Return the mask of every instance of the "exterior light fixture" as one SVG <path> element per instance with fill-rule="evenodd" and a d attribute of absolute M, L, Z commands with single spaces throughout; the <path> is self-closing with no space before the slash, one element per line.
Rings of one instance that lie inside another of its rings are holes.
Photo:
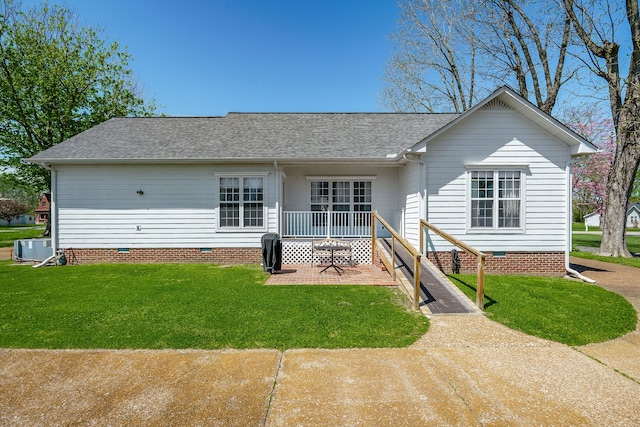
<path fill-rule="evenodd" d="M 141 189 L 140 189 L 135 192 L 139 195 L 143 195 L 144 193 L 145 192 Z"/>

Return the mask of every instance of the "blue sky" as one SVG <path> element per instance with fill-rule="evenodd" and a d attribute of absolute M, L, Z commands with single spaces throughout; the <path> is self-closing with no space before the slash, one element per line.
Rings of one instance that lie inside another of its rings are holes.
<path fill-rule="evenodd" d="M 383 111 L 378 99 L 383 86 L 383 69 L 390 56 L 392 44 L 388 37 L 394 31 L 397 12 L 395 0 L 186 0 L 178 2 L 163 0 L 49 0 L 49 4 L 61 4 L 75 11 L 82 23 L 104 27 L 104 35 L 126 46 L 133 59 L 132 67 L 144 90 L 145 97 L 154 98 L 161 107 L 159 112 L 169 115 L 223 115 L 229 112 L 354 112 Z M 26 0 L 23 5 L 41 4 L 34 0 Z"/>

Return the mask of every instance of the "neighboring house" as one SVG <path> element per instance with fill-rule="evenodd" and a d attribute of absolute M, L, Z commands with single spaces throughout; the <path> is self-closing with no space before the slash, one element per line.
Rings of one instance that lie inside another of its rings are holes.
<path fill-rule="evenodd" d="M 640 203 L 634 203 L 636 204 L 631 204 L 627 211 L 626 228 L 640 228 Z M 585 224 L 587 227 L 592 226 L 596 227 L 600 227 L 601 218 L 600 214 L 595 212 L 584 216 Z"/>
<path fill-rule="evenodd" d="M 381 113 L 231 113 L 223 117 L 159 118 L 113 118 L 28 159 L 52 170 L 52 237 L 54 247 L 72 249 L 79 262 L 260 262 L 260 239 L 265 232 L 283 235 L 283 263 L 310 262 L 310 239 L 334 236 L 352 239 L 357 262 L 370 262 L 371 210 L 375 210 L 415 246 L 419 242 L 419 221 L 422 217 L 457 238 L 487 253 L 487 272 L 525 272 L 537 274 L 564 274 L 571 245 L 570 165 L 573 158 L 594 152 L 595 147 L 505 86 L 463 114 Z M 436 235 L 428 235 L 429 254 L 448 253 L 452 247 Z"/>
<path fill-rule="evenodd" d="M 35 223 L 34 216 L 32 215 L 26 214 L 22 214 L 15 217 L 12 220 L 10 224 L 11 226 L 22 225 L 30 225 Z M 6 220 L 0 219 L 0 226 L 8 226 L 9 224 Z"/>
<path fill-rule="evenodd" d="M 50 215 L 51 205 L 51 194 L 45 192 L 42 196 L 38 205 L 35 210 L 36 222 L 38 224 L 45 224 L 48 220 Z"/>
<path fill-rule="evenodd" d="M 631 205 L 627 211 L 627 217 L 626 228 L 640 228 L 640 203 L 636 203 Z"/>
<path fill-rule="evenodd" d="M 588 232 L 588 227 L 600 227 L 601 218 L 601 214 L 599 213 L 594 212 L 584 216 L 585 228 Z"/>

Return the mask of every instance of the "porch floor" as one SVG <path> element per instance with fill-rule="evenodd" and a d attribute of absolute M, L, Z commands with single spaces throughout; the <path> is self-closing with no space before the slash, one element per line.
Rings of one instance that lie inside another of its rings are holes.
<path fill-rule="evenodd" d="M 345 265 L 340 266 L 344 270 L 339 276 L 335 270 L 331 268 L 322 273 L 319 272 L 326 266 L 319 266 L 313 267 L 309 264 L 287 264 L 282 266 L 282 270 L 270 275 L 269 279 L 266 282 L 267 285 L 339 285 L 343 284 L 354 285 L 385 286 L 397 286 L 389 273 L 380 269 L 380 267 L 368 264 L 356 265 L 352 267 Z"/>

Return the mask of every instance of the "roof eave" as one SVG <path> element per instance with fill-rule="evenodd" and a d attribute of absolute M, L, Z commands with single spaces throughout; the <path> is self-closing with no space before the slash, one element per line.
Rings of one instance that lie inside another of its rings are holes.
<path fill-rule="evenodd" d="M 333 158 L 326 157 L 316 158 L 281 158 L 277 157 L 269 158 L 169 158 L 104 158 L 100 159 L 92 158 L 30 158 L 24 159 L 24 161 L 46 167 L 58 165 L 88 165 L 108 164 L 112 165 L 119 164 L 245 164 L 272 163 L 276 162 L 282 164 L 307 164 L 329 163 L 333 164 L 338 163 L 385 164 L 389 165 L 403 163 L 403 159 L 397 154 L 392 157 L 387 157 L 355 158 L 351 157 Z"/>

